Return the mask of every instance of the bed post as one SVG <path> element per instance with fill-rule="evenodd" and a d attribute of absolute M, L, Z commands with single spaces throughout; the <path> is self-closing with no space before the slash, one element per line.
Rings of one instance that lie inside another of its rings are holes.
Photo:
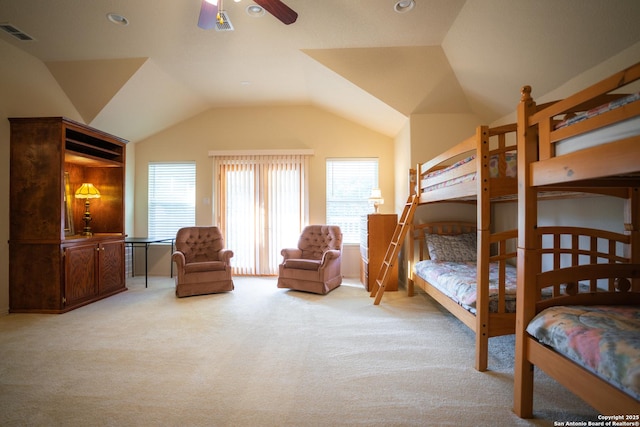
<path fill-rule="evenodd" d="M 535 314 L 536 290 L 536 271 L 539 261 L 535 249 L 537 245 L 537 190 L 531 186 L 531 177 L 529 171 L 529 164 L 537 159 L 537 127 L 529 127 L 529 117 L 536 111 L 536 105 L 531 96 L 531 86 L 524 86 L 521 91 L 521 98 L 517 113 L 518 208 L 517 283 L 516 308 L 516 339 L 514 381 L 514 413 L 523 418 L 531 418 L 533 414 L 533 366 L 528 360 L 528 353 L 526 337 L 526 327 Z"/>
<path fill-rule="evenodd" d="M 475 366 L 478 371 L 486 371 L 488 363 L 489 317 L 489 267 L 491 227 L 491 196 L 489 192 L 490 171 L 489 166 L 490 157 L 489 152 L 489 132 L 487 126 L 477 126 L 475 138 L 477 146 L 476 166 L 477 174 L 476 180 L 477 186 L 477 283 L 482 285 L 477 287 L 476 314 L 476 349 Z"/>
<path fill-rule="evenodd" d="M 407 258 L 408 262 L 407 271 L 407 296 L 414 296 L 414 291 L 413 270 L 415 255 L 415 249 L 414 240 L 415 228 L 412 220 L 410 225 L 409 234 L 409 240 Z M 409 175 L 408 179 L 409 185 L 409 194 L 410 196 L 419 194 L 417 187 L 418 183 L 417 174 L 419 170 L 419 165 L 414 169 L 409 169 Z"/>
<path fill-rule="evenodd" d="M 629 263 L 640 264 L 640 187 L 633 187 L 629 189 L 629 195 L 625 203 L 625 218 L 624 216 L 625 233 L 630 235 L 630 243 L 629 247 L 630 253 L 624 255 L 629 257 Z M 636 278 L 632 278 L 632 292 L 640 292 L 640 279 Z"/>

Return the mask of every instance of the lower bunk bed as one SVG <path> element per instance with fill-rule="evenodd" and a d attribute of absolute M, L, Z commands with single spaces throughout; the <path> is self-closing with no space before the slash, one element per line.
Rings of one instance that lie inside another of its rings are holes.
<path fill-rule="evenodd" d="M 476 369 L 482 371 L 487 370 L 488 360 L 489 338 L 499 336 L 513 334 L 515 330 L 515 298 L 516 294 L 515 243 L 517 236 L 517 230 L 494 233 L 486 237 L 489 248 L 486 252 L 486 257 L 478 258 L 476 223 L 448 221 L 413 225 L 411 250 L 419 260 L 414 263 L 409 294 L 413 293 L 412 285 L 419 287 L 473 331 L 476 335 L 475 351 L 476 355 Z"/>
<path fill-rule="evenodd" d="M 515 395 L 514 410 L 521 417 L 529 418 L 533 416 L 533 365 L 543 371 L 604 415 L 640 415 L 640 289 L 631 285 L 640 278 L 640 264 L 630 262 L 630 258 L 623 255 L 631 242 L 630 235 L 594 229 L 574 227 L 541 227 L 537 229 L 540 245 L 538 265 L 551 265 L 549 270 L 537 274 L 525 284 L 517 299 L 535 301 L 535 305 L 523 304 L 518 307 L 530 319 L 517 334 L 516 344 Z"/>

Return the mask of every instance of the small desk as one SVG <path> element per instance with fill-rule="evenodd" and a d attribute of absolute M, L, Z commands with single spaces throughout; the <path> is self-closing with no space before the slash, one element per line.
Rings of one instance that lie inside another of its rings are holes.
<path fill-rule="evenodd" d="M 129 245 L 131 248 L 131 255 L 132 277 L 135 276 L 134 251 L 135 247 L 145 247 L 145 288 L 148 287 L 148 279 L 147 275 L 148 271 L 148 249 L 151 244 L 155 244 L 162 243 L 171 242 L 171 253 L 173 253 L 174 247 L 174 242 L 175 238 L 161 238 L 139 237 L 125 237 L 125 245 Z M 171 277 L 173 277 L 173 262 L 171 262 Z"/>

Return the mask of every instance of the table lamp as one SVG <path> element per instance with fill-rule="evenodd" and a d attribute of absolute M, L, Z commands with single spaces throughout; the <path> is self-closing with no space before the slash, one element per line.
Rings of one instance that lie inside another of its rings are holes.
<path fill-rule="evenodd" d="M 75 198 L 81 199 L 85 199 L 85 211 L 83 217 L 83 221 L 85 222 L 85 226 L 82 235 L 87 236 L 91 236 L 92 234 L 89 224 L 92 220 L 89 208 L 90 204 L 90 199 L 97 198 L 101 198 L 100 193 L 94 185 L 90 183 L 84 183 L 75 191 Z"/>
<path fill-rule="evenodd" d="M 385 204 L 384 203 L 384 199 L 382 198 L 381 191 L 379 188 L 375 188 L 373 189 L 372 190 L 371 195 L 368 200 L 373 203 L 374 209 L 374 213 L 378 214 L 379 205 Z"/>

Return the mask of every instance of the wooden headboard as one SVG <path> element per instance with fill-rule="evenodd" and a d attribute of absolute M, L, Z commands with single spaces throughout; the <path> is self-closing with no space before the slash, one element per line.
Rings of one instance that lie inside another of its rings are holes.
<path fill-rule="evenodd" d="M 415 255 L 415 246 L 417 241 L 418 248 L 419 260 L 425 260 L 428 254 L 425 237 L 425 233 L 444 235 L 454 235 L 475 232 L 477 229 L 477 225 L 475 222 L 453 221 L 443 221 L 439 222 L 435 222 L 419 224 L 414 224 L 412 231 L 412 238 L 410 242 L 410 254 Z"/>

